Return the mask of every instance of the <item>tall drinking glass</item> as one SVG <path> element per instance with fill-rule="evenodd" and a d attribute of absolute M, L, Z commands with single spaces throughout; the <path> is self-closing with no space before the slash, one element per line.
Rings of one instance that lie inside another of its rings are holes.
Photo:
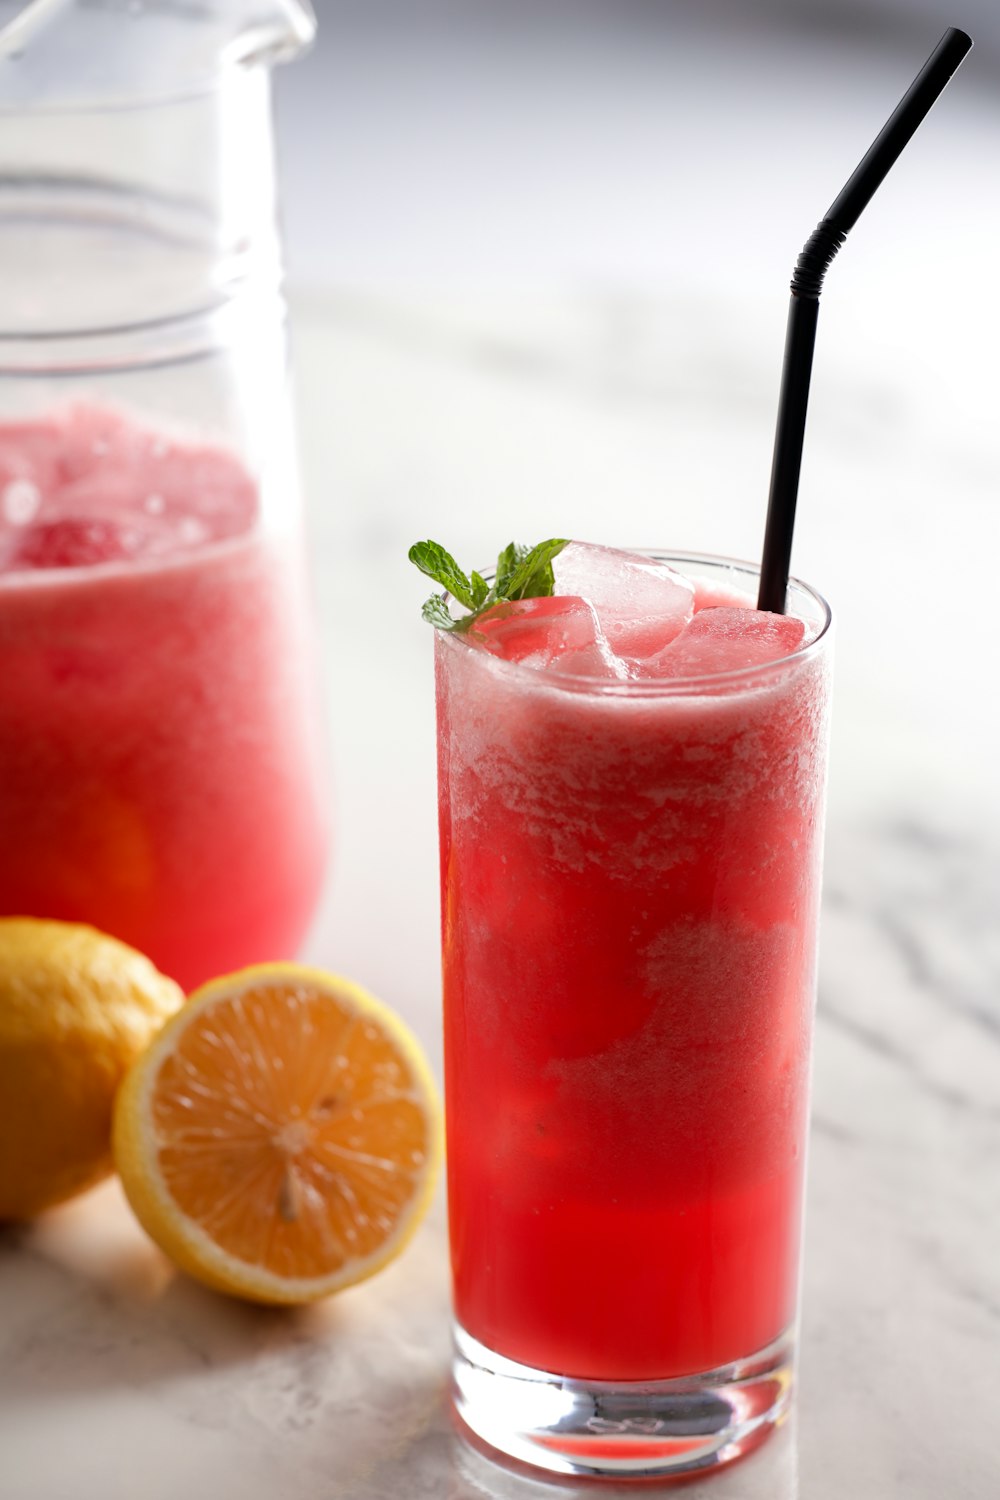
<path fill-rule="evenodd" d="M 787 610 L 807 623 L 804 645 L 779 661 L 709 676 L 622 683 L 541 671 L 488 654 L 460 635 L 436 635 L 449 1206 L 456 1331 L 453 1396 L 463 1422 L 496 1449 L 549 1470 L 588 1474 L 652 1474 L 705 1468 L 746 1452 L 781 1418 L 789 1402 L 795 1343 L 824 799 L 830 643 L 830 611 L 816 592 L 793 581 Z M 756 594 L 756 569 L 722 559 L 656 554 L 695 582 L 705 598 L 737 588 Z"/>
<path fill-rule="evenodd" d="M 186 987 L 245 963 L 293 955 L 313 911 L 326 849 L 326 800 L 287 369 L 270 106 L 269 63 L 292 55 L 312 32 L 312 13 L 296 0 L 207 0 L 196 7 L 95 0 L 52 0 L 0 28 L 0 693 L 0 912 L 88 922 L 134 944 Z"/>

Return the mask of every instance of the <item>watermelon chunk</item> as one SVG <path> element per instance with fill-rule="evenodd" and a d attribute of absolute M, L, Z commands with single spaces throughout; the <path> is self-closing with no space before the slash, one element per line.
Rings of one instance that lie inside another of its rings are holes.
<path fill-rule="evenodd" d="M 13 569 L 45 569 L 89 566 L 132 558 L 146 550 L 146 539 L 142 532 L 133 527 L 105 519 L 82 517 L 69 517 L 30 526 L 20 532 L 13 547 L 9 563 Z"/>

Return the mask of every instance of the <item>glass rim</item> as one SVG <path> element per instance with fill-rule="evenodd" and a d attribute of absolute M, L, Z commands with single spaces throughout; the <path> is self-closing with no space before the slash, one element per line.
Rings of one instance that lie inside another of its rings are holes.
<path fill-rule="evenodd" d="M 483 653 L 511 680 L 593 696 L 631 698 L 693 697 L 703 693 L 707 688 L 753 686 L 775 673 L 794 665 L 810 661 L 819 654 L 831 632 L 833 614 L 829 603 L 819 591 L 797 577 L 789 576 L 788 589 L 798 589 L 818 607 L 820 624 L 817 634 L 786 655 L 747 667 L 668 678 L 605 679 L 585 674 L 547 669 L 543 671 L 487 653 Z M 634 547 L 618 549 L 677 566 L 678 571 L 683 571 L 683 565 L 719 567 L 737 570 L 754 578 L 760 578 L 760 564 L 720 554 L 672 550 L 661 547 Z M 436 635 L 451 649 L 463 649 L 457 635 L 446 631 L 435 631 Z"/>

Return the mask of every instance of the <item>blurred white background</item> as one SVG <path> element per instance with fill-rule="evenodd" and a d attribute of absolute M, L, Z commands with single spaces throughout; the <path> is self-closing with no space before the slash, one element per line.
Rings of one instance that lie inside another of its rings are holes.
<path fill-rule="evenodd" d="M 279 77 L 280 118 L 285 132 L 285 202 L 292 275 L 323 284 L 481 286 L 484 277 L 518 281 L 636 279 L 656 289 L 683 277 L 711 289 L 740 280 L 754 299 L 783 280 L 787 263 L 947 24 L 963 25 L 978 42 L 960 82 L 886 184 L 862 231 L 869 244 L 852 257 L 876 286 L 885 274 L 877 246 L 887 222 L 923 197 L 923 211 L 906 225 L 914 248 L 937 222 L 950 218 L 967 271 L 989 259 L 973 206 L 996 186 L 1000 14 L 989 0 L 967 0 L 960 16 L 926 0 L 763 0 L 323 0 L 316 0 L 320 36 L 311 57 Z"/>

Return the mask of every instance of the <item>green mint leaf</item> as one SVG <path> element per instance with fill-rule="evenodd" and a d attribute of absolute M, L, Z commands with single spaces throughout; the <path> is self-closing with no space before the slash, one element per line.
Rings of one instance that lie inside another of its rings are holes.
<path fill-rule="evenodd" d="M 519 553 L 523 555 L 524 549 L 519 548 L 516 543 L 511 542 L 498 555 L 496 571 L 496 577 L 501 577 L 514 571 L 520 558 Z"/>
<path fill-rule="evenodd" d="M 450 616 L 444 595 L 433 595 L 427 599 L 422 607 L 422 618 L 437 628 L 450 630 L 455 628 L 457 622 Z"/>
<path fill-rule="evenodd" d="M 441 585 L 460 603 L 468 609 L 475 608 L 472 584 L 451 555 L 437 543 L 429 541 L 415 543 L 409 550 L 408 557 L 425 575 Z"/>
<path fill-rule="evenodd" d="M 455 620 L 450 613 L 445 596 L 435 594 L 422 607 L 422 617 L 437 628 L 458 631 L 467 631 L 478 618 L 499 602 L 551 596 L 554 592 L 553 560 L 568 544 L 567 539 L 548 539 L 530 548 L 512 542 L 500 552 L 492 585 L 475 570 L 468 578 L 445 548 L 432 541 L 418 542 L 409 549 L 408 558 L 425 574 L 440 584 L 468 613 Z"/>
<path fill-rule="evenodd" d="M 472 571 L 470 576 L 474 606 L 477 610 L 485 603 L 489 596 L 490 587 L 484 578 L 477 571 Z"/>
<path fill-rule="evenodd" d="M 517 569 L 527 556 L 531 549 L 512 542 L 498 555 L 497 566 L 494 581 L 495 597 L 504 598 L 508 597 L 506 590 Z"/>
<path fill-rule="evenodd" d="M 504 597 L 511 599 L 552 596 L 554 590 L 554 576 L 551 562 L 568 544 L 568 539 L 551 539 L 538 544 L 523 556 L 509 581 Z"/>

